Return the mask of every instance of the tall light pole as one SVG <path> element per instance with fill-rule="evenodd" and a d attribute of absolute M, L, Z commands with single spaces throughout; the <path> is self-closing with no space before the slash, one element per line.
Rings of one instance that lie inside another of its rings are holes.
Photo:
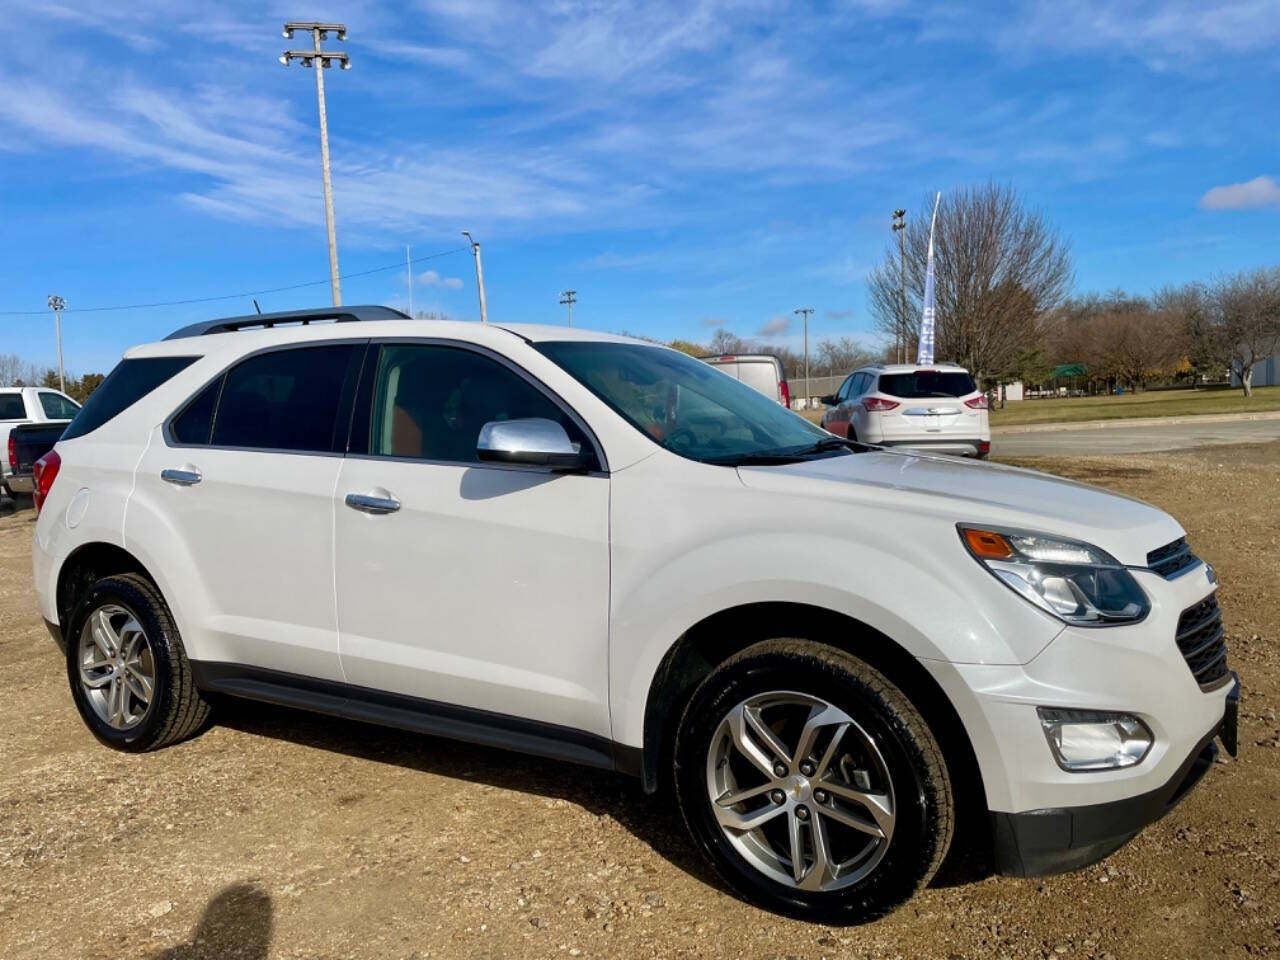
<path fill-rule="evenodd" d="M 63 297 L 56 295 L 48 295 L 48 305 L 54 314 L 57 343 L 58 362 L 59 390 L 65 394 L 65 384 L 60 326 L 60 314 L 66 305 Z"/>
<path fill-rule="evenodd" d="M 408 297 L 408 312 L 411 319 L 414 315 L 413 306 L 413 282 L 412 269 L 411 246 L 406 244 L 407 295 Z"/>
<path fill-rule="evenodd" d="M 283 37 L 292 39 L 296 31 L 310 31 L 313 41 L 313 50 L 286 50 L 279 59 L 287 67 L 292 60 L 299 60 L 302 66 L 315 69 L 320 131 L 323 185 L 333 306 L 339 306 L 341 302 L 338 261 L 332 199 L 326 110 L 322 68 L 329 68 L 335 60 L 343 70 L 351 68 L 347 53 L 321 51 L 321 41 L 327 39 L 329 32 L 335 32 L 337 41 L 345 41 L 347 37 L 345 25 L 335 23 L 289 22 L 284 25 Z"/>
<path fill-rule="evenodd" d="M 805 401 L 805 409 L 808 408 L 810 393 L 810 381 L 809 356 L 807 330 L 808 317 L 814 312 L 813 308 L 798 308 L 792 313 L 803 316 L 804 344 Z"/>
<path fill-rule="evenodd" d="M 559 304 L 567 306 L 568 312 L 568 325 L 572 328 L 572 314 L 573 306 L 576 302 L 576 290 L 567 290 L 562 292 Z"/>
<path fill-rule="evenodd" d="M 904 357 L 907 322 L 906 280 L 905 271 L 905 209 L 898 208 L 894 211 L 892 229 L 898 235 L 900 250 L 900 269 L 901 279 L 899 320 L 897 325 L 896 348 L 896 361 L 902 363 Z"/>
<path fill-rule="evenodd" d="M 481 323 L 487 323 L 487 316 L 484 281 L 482 267 L 481 250 L 479 242 L 475 241 L 469 231 L 462 231 L 462 235 L 466 237 L 470 245 L 475 261 Z"/>

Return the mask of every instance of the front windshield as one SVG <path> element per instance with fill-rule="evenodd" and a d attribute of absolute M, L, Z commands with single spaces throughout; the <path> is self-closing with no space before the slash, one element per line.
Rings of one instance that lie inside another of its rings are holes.
<path fill-rule="evenodd" d="M 770 399 L 707 364 L 667 348 L 626 343 L 581 341 L 537 343 L 537 348 L 655 442 L 682 456 L 710 463 L 731 464 L 770 459 L 793 459 L 843 445 L 829 434 Z"/>

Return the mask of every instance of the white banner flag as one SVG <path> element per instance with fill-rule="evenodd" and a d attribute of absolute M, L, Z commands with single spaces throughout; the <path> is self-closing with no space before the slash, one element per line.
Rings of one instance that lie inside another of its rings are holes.
<path fill-rule="evenodd" d="M 936 195 L 931 224 L 925 284 L 922 322 L 918 347 L 917 364 L 925 365 L 934 363 L 935 319 L 936 314 L 935 297 L 934 233 L 940 193 Z"/>

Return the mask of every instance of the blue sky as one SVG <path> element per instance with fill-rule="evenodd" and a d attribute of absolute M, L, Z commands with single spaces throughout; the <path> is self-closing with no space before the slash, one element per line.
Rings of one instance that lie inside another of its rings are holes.
<path fill-rule="evenodd" d="M 781 0 L 418 0 L 414 3 L 202 3 L 5 0 L 7 48 L 0 70 L 0 311 L 42 310 L 50 292 L 78 308 L 204 297 L 322 280 L 313 287 L 258 297 L 264 311 L 328 304 L 314 81 L 308 69 L 279 66 L 282 21 L 297 17 L 345 21 L 353 70 L 326 72 L 341 269 L 348 274 L 403 262 L 406 243 L 419 256 L 460 248 L 462 228 L 482 240 L 491 321 L 563 322 L 558 291 L 576 287 L 575 323 L 666 338 L 704 339 L 717 327 L 797 343 L 793 307 L 814 306 L 810 337 L 871 336 L 864 280 L 888 241 L 892 208 L 915 210 L 931 191 L 991 179 L 1010 182 L 1071 241 L 1078 289 L 1137 291 L 1280 260 L 1280 19 L 1275 0 L 1155 3 L 1095 0 L 915 4 L 893 0 L 795 3 Z M 64 315 L 66 366 L 75 371 L 107 369 L 125 348 L 197 319 L 252 311 L 248 298 L 210 304 Z M 472 259 L 461 250 L 415 266 L 414 307 L 477 317 Z M 55 359 L 52 319 L 4 315 L 0 349 L 46 364 Z M 400 267 L 343 282 L 344 301 L 406 305 L 407 273 Z"/>

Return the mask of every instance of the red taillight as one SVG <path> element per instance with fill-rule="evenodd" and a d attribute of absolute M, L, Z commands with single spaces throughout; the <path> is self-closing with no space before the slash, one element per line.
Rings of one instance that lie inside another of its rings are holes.
<path fill-rule="evenodd" d="M 33 498 L 35 510 L 38 513 L 47 497 L 58 474 L 61 463 L 60 455 L 55 451 L 51 450 L 35 462 L 33 470 Z"/>
<path fill-rule="evenodd" d="M 991 441 L 978 441 L 978 450 L 979 454 L 984 456 L 990 454 L 991 445 Z"/>
<path fill-rule="evenodd" d="M 865 409 L 871 412 L 882 412 L 891 410 L 899 406 L 898 402 L 893 401 L 873 396 L 866 396 L 861 399 L 861 403 Z"/>
<path fill-rule="evenodd" d="M 8 454 L 8 461 L 12 472 L 16 472 L 18 467 L 17 459 L 16 442 L 14 436 L 10 433 L 7 446 Z"/>
<path fill-rule="evenodd" d="M 779 382 L 779 388 L 781 399 L 781 403 L 785 406 L 789 408 L 791 404 L 791 400 L 788 381 L 783 380 Z"/>
<path fill-rule="evenodd" d="M 964 402 L 967 407 L 974 409 L 987 409 L 989 405 L 987 395 L 983 394 L 972 398 Z"/>

